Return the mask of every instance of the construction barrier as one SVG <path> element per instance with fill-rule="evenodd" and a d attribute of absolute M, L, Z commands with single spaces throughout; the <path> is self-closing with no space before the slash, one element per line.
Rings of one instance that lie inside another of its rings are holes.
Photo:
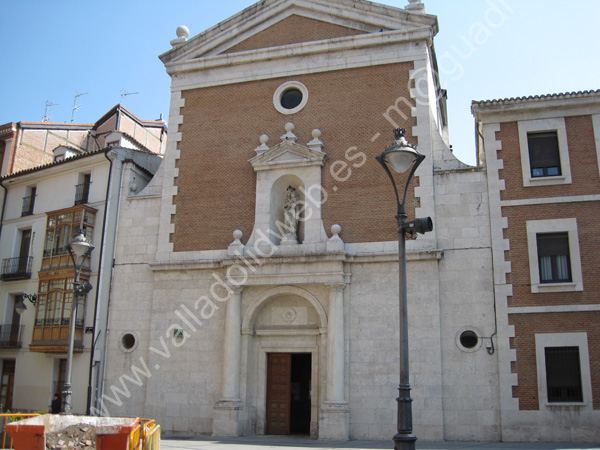
<path fill-rule="evenodd" d="M 149 431 L 145 437 L 144 441 L 144 445 L 143 450 L 160 450 L 160 442 L 161 432 L 160 425 L 155 424 L 153 428 Z"/>
<path fill-rule="evenodd" d="M 36 413 L 23 414 L 19 413 L 11 414 L 13 413 L 2 413 L 0 416 L 0 428 L 2 431 L 2 449 L 12 449 L 13 442 L 12 441 L 12 436 L 6 432 L 6 424 L 31 417 L 40 415 Z"/>

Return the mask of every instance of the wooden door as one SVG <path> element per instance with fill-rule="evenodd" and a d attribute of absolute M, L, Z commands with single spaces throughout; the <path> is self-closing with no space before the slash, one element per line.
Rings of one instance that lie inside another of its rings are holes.
<path fill-rule="evenodd" d="M 18 273 L 23 274 L 27 272 L 28 267 L 29 251 L 31 240 L 31 230 L 23 230 L 21 237 L 21 242 L 19 254 L 19 262 Z"/>
<path fill-rule="evenodd" d="M 269 353 L 267 356 L 267 403 L 266 434 L 286 435 L 290 433 L 290 412 L 291 390 L 291 354 L 287 353 Z"/>
<path fill-rule="evenodd" d="M 9 410 L 12 410 L 13 406 L 12 404 L 13 398 L 14 381 L 15 369 L 15 360 L 3 360 L 2 371 L 0 383 L 0 402 L 2 406 L 2 412 Z"/>

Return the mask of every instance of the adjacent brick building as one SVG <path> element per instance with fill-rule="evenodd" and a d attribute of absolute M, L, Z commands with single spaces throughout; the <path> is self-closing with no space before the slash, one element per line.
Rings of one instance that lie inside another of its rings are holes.
<path fill-rule="evenodd" d="M 597 440 L 600 403 L 600 278 L 598 219 L 600 212 L 600 91 L 593 91 L 500 100 L 473 102 L 473 111 L 477 124 L 480 153 L 487 168 L 490 197 L 490 211 L 495 274 L 494 280 L 498 319 L 499 367 L 503 425 L 514 439 Z"/>
<path fill-rule="evenodd" d="M 166 146 L 166 128 L 163 121 L 145 121 L 138 118 L 121 105 L 117 105 L 93 124 L 56 123 L 50 122 L 26 122 L 10 123 L 0 126 L 0 172 L 2 176 L 53 162 L 55 157 L 55 150 L 59 147 L 73 155 L 82 154 L 92 152 L 105 148 L 105 137 L 114 131 L 125 133 L 139 145 L 155 153 L 163 154 Z"/>

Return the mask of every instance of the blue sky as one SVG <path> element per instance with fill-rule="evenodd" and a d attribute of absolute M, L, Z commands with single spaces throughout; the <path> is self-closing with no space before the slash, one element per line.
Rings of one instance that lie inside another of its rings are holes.
<path fill-rule="evenodd" d="M 55 104 L 47 112 L 53 122 L 71 122 L 75 93 L 83 93 L 74 104 L 82 106 L 74 113 L 74 122 L 93 123 L 120 101 L 123 92 L 132 94 L 124 97 L 122 103 L 141 119 L 152 120 L 169 115 L 170 81 L 158 56 L 169 49 L 178 25 L 187 25 L 193 36 L 253 4 L 253 0 L 228 0 L 215 3 L 204 0 L 105 0 L 98 2 L 75 0 L 29 0 L 13 1 L 3 0 L 2 7 L 4 20 L 0 32 L 3 54 L 3 69 L 0 73 L 0 123 L 42 120 L 47 100 Z M 594 89 L 599 88 L 600 63 L 597 34 L 600 0 L 423 0 L 428 12 L 438 16 L 440 31 L 435 40 L 442 86 L 448 90 L 450 140 L 456 154 L 463 162 L 475 163 L 474 125 L 470 110 L 470 101 Z M 387 0 L 379 2 L 397 7 L 407 6 L 408 0 Z"/>

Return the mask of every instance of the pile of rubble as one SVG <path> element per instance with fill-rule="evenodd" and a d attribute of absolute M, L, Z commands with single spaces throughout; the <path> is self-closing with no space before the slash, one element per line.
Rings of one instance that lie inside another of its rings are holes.
<path fill-rule="evenodd" d="M 46 448 L 52 450 L 64 449 L 73 450 L 96 450 L 96 431 L 95 427 L 81 422 L 80 424 L 72 425 L 57 431 L 46 433 Z"/>

